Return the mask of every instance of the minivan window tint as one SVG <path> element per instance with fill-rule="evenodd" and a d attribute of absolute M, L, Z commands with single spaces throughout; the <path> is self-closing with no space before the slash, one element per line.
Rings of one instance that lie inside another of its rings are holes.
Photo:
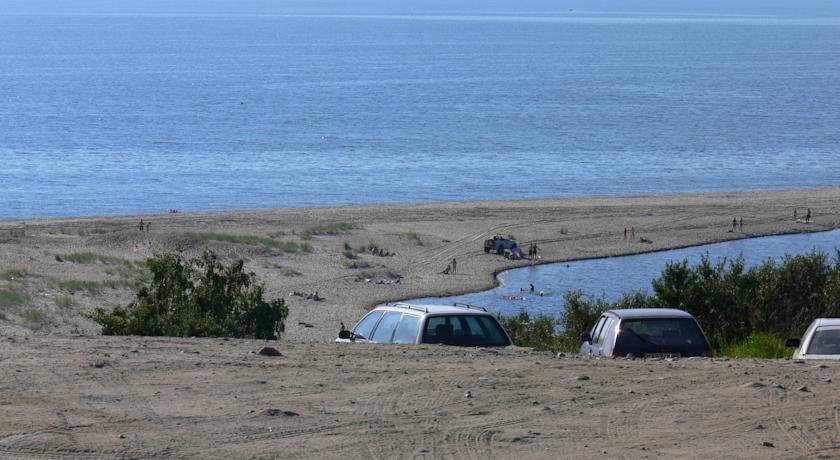
<path fill-rule="evenodd" d="M 384 312 L 380 310 L 376 310 L 371 312 L 360 321 L 356 326 L 354 332 L 359 338 L 368 339 L 370 338 L 371 332 L 376 324 L 376 323 L 382 316 Z"/>
<path fill-rule="evenodd" d="M 629 353 L 643 355 L 647 353 L 678 353 L 688 356 L 697 356 L 707 351 L 709 347 L 704 335 L 695 321 L 690 318 L 639 318 L 621 320 L 619 334 L 615 346 L 617 354 L 623 356 Z"/>
<path fill-rule="evenodd" d="M 510 346 L 509 340 L 495 318 L 487 315 L 448 315 L 446 316 L 433 316 L 428 318 L 423 332 L 423 343 L 452 345 L 459 346 L 478 346 L 482 347 L 493 346 Z"/>
<path fill-rule="evenodd" d="M 396 344 L 411 344 L 415 343 L 418 332 L 420 318 L 417 316 L 407 314 L 403 314 L 402 318 L 399 323 L 396 329 L 393 340 L 392 342 Z"/>
<path fill-rule="evenodd" d="M 829 355 L 840 355 L 840 329 L 824 329 L 820 328 L 815 331 L 813 335 L 806 354 Z"/>
<path fill-rule="evenodd" d="M 380 343 L 389 343 L 399 320 L 401 315 L 401 312 L 387 312 L 381 320 L 373 333 L 372 341 Z"/>

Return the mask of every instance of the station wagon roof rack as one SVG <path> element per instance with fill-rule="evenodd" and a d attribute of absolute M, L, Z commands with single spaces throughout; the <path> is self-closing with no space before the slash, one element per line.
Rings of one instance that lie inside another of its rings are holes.
<path fill-rule="evenodd" d="M 395 302 L 387 305 L 395 307 L 410 309 L 423 312 L 428 314 L 428 308 L 424 305 L 419 305 L 411 304 L 403 302 Z"/>
<path fill-rule="evenodd" d="M 486 308 L 479 306 L 462 302 L 454 302 L 452 306 L 459 307 L 468 309 L 472 309 L 487 312 Z"/>

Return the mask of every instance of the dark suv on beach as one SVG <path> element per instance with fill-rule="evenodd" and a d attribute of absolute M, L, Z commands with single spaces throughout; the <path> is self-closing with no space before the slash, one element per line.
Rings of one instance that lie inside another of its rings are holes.
<path fill-rule="evenodd" d="M 695 318 L 685 311 L 673 309 L 644 308 L 646 309 L 619 309 L 606 311 L 596 323 L 591 332 L 582 336 L 581 354 L 621 357 L 671 357 L 712 356 L 712 350 L 708 339 Z"/>

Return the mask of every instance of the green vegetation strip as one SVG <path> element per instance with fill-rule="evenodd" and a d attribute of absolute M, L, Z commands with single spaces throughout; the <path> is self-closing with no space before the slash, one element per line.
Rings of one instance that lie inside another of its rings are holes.
<path fill-rule="evenodd" d="M 132 265 L 131 261 L 121 258 L 108 255 L 91 252 L 78 252 L 74 253 L 70 253 L 56 256 L 56 260 L 80 264 L 94 264 L 99 263 L 105 265 L 121 265 L 130 266 Z"/>
<path fill-rule="evenodd" d="M 301 231 L 300 236 L 303 238 L 310 238 L 317 235 L 335 235 L 347 232 L 355 228 L 353 224 L 342 222 L 336 223 L 329 223 L 313 225 Z"/>
<path fill-rule="evenodd" d="M 268 247 L 289 253 L 302 252 L 312 252 L 312 246 L 307 243 L 300 243 L 289 241 L 276 240 L 271 238 L 252 235 L 247 235 L 229 234 L 213 232 L 188 232 L 183 235 L 189 238 L 201 241 L 215 241 L 258 246 L 263 246 Z"/>

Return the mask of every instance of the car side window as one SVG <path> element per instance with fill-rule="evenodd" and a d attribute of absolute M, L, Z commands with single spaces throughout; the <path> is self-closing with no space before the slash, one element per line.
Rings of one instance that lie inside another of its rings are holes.
<path fill-rule="evenodd" d="M 419 322 L 420 318 L 415 315 L 403 314 L 394 334 L 393 343 L 398 344 L 415 344 L 418 333 Z"/>
<path fill-rule="evenodd" d="M 594 343 L 596 339 L 599 335 L 604 324 L 607 318 L 602 316 L 596 324 L 596 325 L 593 329 L 592 333 L 590 335 L 592 343 Z"/>
<path fill-rule="evenodd" d="M 597 337 L 592 339 L 596 342 L 593 342 L 599 345 L 603 344 L 611 328 L 612 328 L 613 322 L 612 318 L 606 318 Z"/>
<path fill-rule="evenodd" d="M 399 320 L 401 315 L 401 312 L 386 312 L 373 333 L 372 341 L 379 343 L 389 343 Z"/>
<path fill-rule="evenodd" d="M 364 339 L 369 339 L 372 331 L 377 322 L 382 317 L 384 312 L 380 310 L 376 310 L 371 312 L 367 315 L 357 324 L 355 328 L 354 333 Z"/>

